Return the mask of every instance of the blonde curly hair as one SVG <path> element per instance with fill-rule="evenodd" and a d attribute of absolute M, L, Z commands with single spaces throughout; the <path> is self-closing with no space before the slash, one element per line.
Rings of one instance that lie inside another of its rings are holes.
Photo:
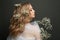
<path fill-rule="evenodd" d="M 10 28 L 9 26 L 10 31 L 10 35 L 14 37 L 15 37 L 19 34 L 21 34 L 24 30 L 25 26 L 24 21 L 25 17 L 26 19 L 29 15 L 29 10 L 28 5 L 32 5 L 28 2 L 23 3 L 13 5 L 17 8 L 14 9 L 13 15 L 10 21 Z"/>

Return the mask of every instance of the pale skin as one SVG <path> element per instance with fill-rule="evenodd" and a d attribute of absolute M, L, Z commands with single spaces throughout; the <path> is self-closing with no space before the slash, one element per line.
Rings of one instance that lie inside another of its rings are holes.
<path fill-rule="evenodd" d="M 31 33 L 27 30 L 23 32 L 23 36 L 28 37 L 35 37 L 36 39 L 37 40 L 42 40 L 40 34 L 41 36 L 40 32 L 39 32 L 32 30 L 35 31 Z M 31 5 L 28 5 L 30 11 L 29 12 L 29 18 L 35 18 L 35 11 L 32 7 Z M 26 17 L 25 22 L 26 24 L 30 22 L 31 21 L 27 18 Z"/>

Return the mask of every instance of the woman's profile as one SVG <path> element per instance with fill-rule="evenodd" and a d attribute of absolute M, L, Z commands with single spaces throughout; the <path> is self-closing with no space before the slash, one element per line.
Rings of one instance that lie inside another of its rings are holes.
<path fill-rule="evenodd" d="M 42 40 L 41 36 L 40 32 L 41 34 L 40 29 L 37 23 L 35 22 L 31 22 L 33 23 L 29 22 L 33 20 L 34 17 L 35 19 L 35 11 L 32 6 L 29 2 L 24 2 L 26 3 L 15 4 L 16 8 L 14 10 L 12 17 L 10 21 L 10 25 L 9 30 L 10 28 L 10 33 L 8 37 L 7 36 L 7 40 Z"/>

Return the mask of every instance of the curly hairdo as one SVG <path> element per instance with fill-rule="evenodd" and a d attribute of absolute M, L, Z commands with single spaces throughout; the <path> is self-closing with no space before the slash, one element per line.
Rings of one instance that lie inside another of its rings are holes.
<path fill-rule="evenodd" d="M 27 5 L 31 4 L 29 2 L 25 2 L 23 3 L 14 5 L 16 6 L 16 9 L 14 9 L 13 15 L 10 21 L 10 28 L 9 26 L 10 31 L 10 35 L 14 37 L 15 37 L 19 34 L 21 34 L 24 30 L 25 26 L 23 25 L 25 25 L 23 21 L 25 19 L 23 18 L 27 16 L 25 15 L 26 13 L 27 12 L 23 13 L 21 13 L 21 8 L 26 5 Z M 24 14 L 24 15 L 23 16 L 23 14 Z"/>

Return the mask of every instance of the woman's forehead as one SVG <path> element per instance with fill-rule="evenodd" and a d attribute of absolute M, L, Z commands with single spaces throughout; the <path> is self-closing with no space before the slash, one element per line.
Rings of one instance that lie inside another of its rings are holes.
<path fill-rule="evenodd" d="M 32 8 L 32 5 L 29 5 L 30 8 Z"/>
<path fill-rule="evenodd" d="M 30 9 L 32 8 L 32 5 L 30 3 L 29 5 L 25 5 L 21 8 L 25 9 L 23 8 L 27 9 L 25 8 Z"/>

